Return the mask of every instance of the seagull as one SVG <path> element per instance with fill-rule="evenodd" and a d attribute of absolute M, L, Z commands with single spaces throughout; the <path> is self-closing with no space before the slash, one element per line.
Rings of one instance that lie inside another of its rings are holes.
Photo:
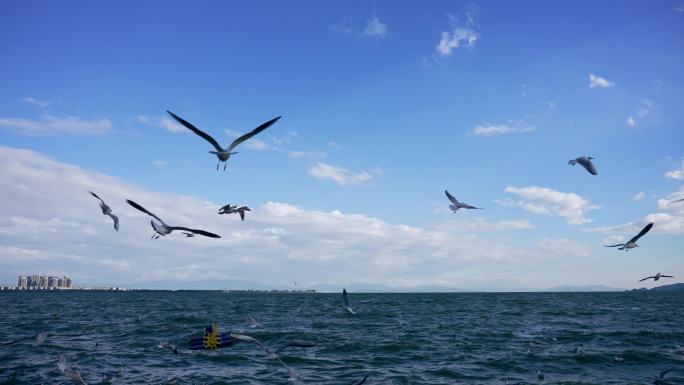
<path fill-rule="evenodd" d="M 475 207 L 464 203 L 459 201 L 446 190 L 445 189 L 445 193 L 448 198 L 453 204 L 448 206 L 452 211 L 452 212 L 456 213 L 458 209 L 462 208 L 469 209 L 483 209 L 481 208 Z"/>
<path fill-rule="evenodd" d="M 262 325 L 260 323 L 250 315 L 248 315 L 250 324 L 250 328 L 256 328 Z"/>
<path fill-rule="evenodd" d="M 216 238 L 221 238 L 220 236 L 203 230 L 193 229 L 185 227 L 174 226 L 170 226 L 166 224 L 157 216 L 132 200 L 126 200 L 130 205 L 139 210 L 151 216 L 160 222 L 151 221 L 151 225 L 155 232 L 151 238 L 154 239 L 170 234 L 173 230 L 180 230 L 209 237 Z"/>
<path fill-rule="evenodd" d="M 670 203 L 675 203 L 684 201 L 684 198 L 676 200 L 675 200 Z"/>
<path fill-rule="evenodd" d="M 591 161 L 594 158 L 590 156 L 584 156 L 571 160 L 569 160 L 568 163 L 570 165 L 574 165 L 578 163 L 586 169 L 587 171 L 593 175 L 597 175 L 598 173 L 596 168 L 594 165 Z"/>
<path fill-rule="evenodd" d="M 538 370 L 537 377 L 538 381 L 539 381 L 543 382 L 545 378 L 544 373 L 540 370 Z"/>
<path fill-rule="evenodd" d="M 243 135 L 237 138 L 226 148 L 222 148 L 216 140 L 206 133 L 200 130 L 188 122 L 169 111 L 167 111 L 173 118 L 184 126 L 203 138 L 213 145 L 216 149 L 216 151 L 209 151 L 217 156 L 219 160 L 217 164 L 217 171 L 221 162 L 226 162 L 232 154 L 237 154 L 237 152 L 231 152 L 234 148 L 243 142 L 258 134 L 279 120 L 282 116 L 279 116 L 259 126 L 250 132 Z M 224 164 L 224 172 L 226 168 L 226 164 Z"/>
<path fill-rule="evenodd" d="M 60 372 L 64 374 L 68 365 L 64 356 L 62 353 L 58 353 L 58 359 L 57 366 Z"/>
<path fill-rule="evenodd" d="M 251 210 L 248 206 L 244 205 L 240 206 L 227 204 L 219 209 L 219 215 L 237 213 L 239 213 L 240 216 L 242 221 L 244 221 L 245 215 L 245 211 L 251 211 Z"/>
<path fill-rule="evenodd" d="M 299 339 L 292 340 L 282 345 L 274 351 L 259 340 L 253 337 L 247 335 L 241 334 L 231 333 L 230 337 L 242 342 L 251 343 L 255 343 L 263 349 L 266 353 L 270 359 L 276 359 L 281 352 L 289 347 L 300 347 L 304 348 L 317 346 L 313 342 L 305 340 L 297 340 Z"/>
<path fill-rule="evenodd" d="M 606 247 L 618 247 L 618 250 L 624 250 L 628 251 L 628 250 L 640 246 L 635 242 L 648 232 L 653 226 L 653 221 L 644 227 L 636 236 L 632 238 L 626 243 L 611 245 L 603 245 Z"/>
<path fill-rule="evenodd" d="M 667 374 L 672 371 L 672 369 L 668 369 L 668 370 L 661 371 L 657 377 L 654 380 L 653 384 L 657 385 L 664 384 L 666 384 L 665 383 L 664 379 Z"/>
<path fill-rule="evenodd" d="M 103 215 L 108 215 L 113 221 L 115 230 L 118 231 L 119 229 L 119 219 L 116 215 L 112 214 L 112 210 L 111 209 L 98 195 L 91 191 L 89 191 L 89 193 L 100 201 L 100 206 Z"/>
<path fill-rule="evenodd" d="M 165 343 L 159 342 L 156 346 L 157 348 L 162 349 L 167 349 L 171 351 L 175 354 L 178 354 L 178 352 L 177 348 L 175 344 Z"/>
<path fill-rule="evenodd" d="M 346 289 L 343 288 L 343 295 L 344 307 L 350 314 L 355 315 L 356 315 L 356 313 L 350 306 L 347 294 Z"/>
<path fill-rule="evenodd" d="M 63 354 L 59 352 L 57 366 L 61 373 L 66 375 L 72 379 L 75 384 L 82 385 L 88 385 L 83 379 L 78 371 L 71 368 Z"/>
<path fill-rule="evenodd" d="M 641 282 L 650 279 L 654 279 L 654 281 L 658 281 L 661 278 L 674 278 L 674 276 L 664 275 L 660 273 L 657 273 L 655 276 L 651 276 L 644 278 L 638 281 Z"/>

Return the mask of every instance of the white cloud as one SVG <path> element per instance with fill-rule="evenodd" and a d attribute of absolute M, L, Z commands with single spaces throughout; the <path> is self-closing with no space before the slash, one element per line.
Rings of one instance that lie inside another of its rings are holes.
<path fill-rule="evenodd" d="M 219 205 L 197 197 L 149 190 L 117 178 L 55 161 L 35 152 L 0 146 L 0 189 L 3 193 L 0 208 L 0 280 L 14 283 L 18 274 L 39 273 L 72 275 L 76 283 L 112 284 L 126 286 L 137 283 L 152 287 L 159 281 L 170 281 L 175 288 L 188 287 L 188 282 L 238 279 L 277 285 L 282 281 L 310 282 L 313 274 L 318 281 L 336 284 L 360 282 L 394 285 L 432 284 L 453 286 L 463 283 L 453 279 L 466 271 L 471 280 L 477 280 L 471 269 L 481 268 L 485 279 L 491 279 L 493 267 L 505 266 L 514 271 L 521 261 L 545 258 L 546 242 L 531 245 L 528 251 L 501 241 L 467 234 L 467 230 L 447 226 L 419 227 L 391 223 L 363 214 L 308 210 L 283 202 L 270 202 L 252 205 L 253 210 L 244 222 L 216 215 Z M 171 224 L 200 228 L 220 234 L 222 239 L 190 238 L 175 233 L 157 240 L 151 240 L 150 218 L 127 205 L 124 199 L 133 199 Z M 101 214 L 97 201 L 88 194 L 87 190 L 93 190 L 104 199 L 121 221 L 120 232 L 114 231 L 110 218 Z M 478 226 L 483 230 L 526 229 L 530 224 L 519 220 L 491 223 L 482 220 Z M 564 252 L 568 257 L 577 251 L 569 247 Z"/>
<path fill-rule="evenodd" d="M 288 152 L 288 156 L 291 158 L 296 159 L 306 159 L 304 158 L 312 159 L 316 159 L 314 160 L 325 158 L 327 155 L 327 153 L 322 151 L 304 151 L 294 150 Z"/>
<path fill-rule="evenodd" d="M 370 37 L 385 38 L 388 34 L 387 24 L 382 23 L 375 15 L 366 21 L 366 26 L 362 33 L 363 36 Z"/>
<path fill-rule="evenodd" d="M 309 170 L 309 174 L 310 174 L 319 179 L 330 179 L 342 186 L 353 185 L 358 185 L 372 180 L 372 175 L 365 171 L 355 174 L 344 168 L 334 166 L 321 162 L 317 162 L 317 164 Z"/>
<path fill-rule="evenodd" d="M 653 102 L 647 99 L 643 99 L 638 109 L 636 114 L 640 117 L 644 117 L 652 113 L 653 107 Z"/>
<path fill-rule="evenodd" d="M 631 116 L 629 116 L 626 121 L 628 125 L 632 127 L 636 125 L 636 123 L 633 117 Z"/>
<path fill-rule="evenodd" d="M 48 106 L 52 103 L 48 101 L 44 101 L 28 96 L 21 100 L 28 104 L 37 106 L 44 109 L 48 107 Z"/>
<path fill-rule="evenodd" d="M 634 201 L 639 201 L 643 200 L 646 196 L 647 195 L 643 192 L 638 192 L 633 198 Z"/>
<path fill-rule="evenodd" d="M 562 217 L 570 224 L 579 225 L 591 222 L 586 216 L 589 211 L 600 208 L 599 206 L 591 205 L 588 200 L 574 193 L 569 193 L 553 190 L 549 188 L 536 186 L 520 187 L 522 188 L 507 186 L 505 192 L 518 195 L 522 200 L 518 201 L 508 200 L 503 202 L 504 205 L 515 205 L 535 214 L 550 215 Z"/>
<path fill-rule="evenodd" d="M 161 167 L 168 165 L 168 161 L 164 160 L 154 160 L 153 163 L 154 166 Z"/>
<path fill-rule="evenodd" d="M 626 234 L 631 237 L 639 232 L 647 222 L 654 222 L 652 233 L 684 234 L 684 202 L 675 202 L 676 200 L 684 198 L 684 186 L 681 186 L 677 191 L 670 194 L 666 197 L 658 200 L 657 203 L 658 212 L 645 215 L 641 220 L 613 226 L 590 228 L 584 230 L 594 233 L 615 234 Z"/>
<path fill-rule="evenodd" d="M 684 178 L 684 159 L 683 159 L 680 165 L 677 169 L 666 172 L 664 175 L 666 178 L 678 180 L 683 180 Z"/>
<path fill-rule="evenodd" d="M 174 120 L 168 117 L 164 116 L 160 117 L 156 117 L 144 115 L 139 115 L 137 118 L 139 122 L 146 124 L 163 128 L 170 132 L 177 133 L 182 133 L 189 132 L 189 130 Z"/>
<path fill-rule="evenodd" d="M 496 125 L 482 124 L 477 126 L 472 130 L 471 135 L 475 135 L 487 137 L 509 134 L 514 133 L 519 133 L 530 132 L 535 130 L 535 128 L 523 122 L 521 122 L 514 124 L 502 124 Z"/>
<path fill-rule="evenodd" d="M 589 77 L 590 83 L 589 87 L 592 88 L 607 88 L 611 87 L 615 85 L 615 83 L 611 82 L 604 78 L 590 73 Z"/>
<path fill-rule="evenodd" d="M 0 118 L 0 127 L 5 127 L 17 130 L 23 133 L 31 135 L 43 135 L 58 134 L 62 133 L 80 135 L 95 135 L 104 133 L 110 130 L 112 126 L 111 121 L 106 118 L 91 120 L 83 120 L 82 118 L 72 116 L 62 117 L 46 114 L 39 120 L 35 120 L 20 118 Z"/>
<path fill-rule="evenodd" d="M 436 48 L 438 53 L 443 56 L 450 56 L 454 50 L 463 47 L 471 48 L 475 46 L 480 36 L 475 30 L 465 27 L 457 27 L 450 31 L 443 31 L 439 42 Z"/>
<path fill-rule="evenodd" d="M 273 137 L 272 139 L 274 143 L 275 144 L 279 146 L 290 144 L 293 139 L 298 136 L 298 133 L 294 131 L 287 131 L 289 132 L 285 135 L 281 137 Z"/>

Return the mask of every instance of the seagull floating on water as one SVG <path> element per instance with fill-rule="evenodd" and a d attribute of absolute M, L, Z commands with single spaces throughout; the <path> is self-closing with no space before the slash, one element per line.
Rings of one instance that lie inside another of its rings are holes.
<path fill-rule="evenodd" d="M 449 207 L 452 211 L 452 212 L 456 213 L 460 208 L 471 209 L 484 209 L 482 208 L 475 207 L 459 201 L 446 190 L 445 189 L 445 193 L 448 198 L 452 203 Z"/>
<path fill-rule="evenodd" d="M 135 208 L 153 217 L 160 222 L 151 221 L 151 225 L 155 232 L 151 238 L 156 239 L 162 236 L 168 235 L 175 230 L 180 230 L 209 237 L 216 238 L 221 238 L 220 236 L 203 230 L 193 229 L 185 227 L 174 226 L 170 226 L 166 224 L 160 218 L 137 203 L 131 200 L 127 200 L 125 201 Z"/>
<path fill-rule="evenodd" d="M 628 251 L 628 250 L 640 246 L 635 242 L 640 238 L 648 232 L 653 226 L 653 221 L 644 227 L 636 236 L 632 238 L 626 243 L 617 244 L 613 245 L 603 245 L 606 247 L 618 247 L 618 250 L 623 250 Z"/>
<path fill-rule="evenodd" d="M 218 213 L 219 215 L 228 214 L 239 213 L 240 216 L 242 221 L 244 221 L 245 215 L 245 211 L 251 211 L 251 210 L 248 206 L 244 205 L 241 206 L 228 204 L 220 208 Z"/>
<path fill-rule="evenodd" d="M 344 307 L 350 314 L 355 315 L 356 315 L 356 313 L 351 307 L 348 298 L 347 293 L 345 288 L 343 288 L 343 295 Z"/>
<path fill-rule="evenodd" d="M 221 162 L 226 162 L 230 157 L 232 155 L 238 152 L 231 152 L 236 146 L 258 134 L 279 120 L 282 116 L 279 116 L 259 126 L 253 130 L 237 138 L 226 148 L 222 148 L 216 140 L 211 136 L 197 128 L 188 122 L 169 111 L 167 111 L 173 118 L 184 126 L 203 138 L 213 145 L 216 149 L 216 151 L 209 151 L 217 156 L 219 160 L 217 164 L 217 171 Z M 226 164 L 224 164 L 224 172 L 226 168 Z"/>
<path fill-rule="evenodd" d="M 100 206 L 103 215 L 108 215 L 113 221 L 114 227 L 117 232 L 119 229 L 119 219 L 116 215 L 112 214 L 112 210 L 111 209 L 98 195 L 91 191 L 89 191 L 89 193 L 100 201 Z"/>
<path fill-rule="evenodd" d="M 664 275 L 660 273 L 658 273 L 654 276 L 651 276 L 644 278 L 638 281 L 641 282 L 649 279 L 653 279 L 655 281 L 657 281 L 661 278 L 674 278 L 674 276 Z"/>
<path fill-rule="evenodd" d="M 568 163 L 570 165 L 580 164 L 582 166 L 590 173 L 593 175 L 597 175 L 598 173 L 596 168 L 592 162 L 590 161 L 595 158 L 588 156 L 583 156 L 572 160 L 569 160 Z"/>
<path fill-rule="evenodd" d="M 160 349 L 167 349 L 171 351 L 175 354 L 178 354 L 178 352 L 177 348 L 175 344 L 165 343 L 159 342 L 156 347 Z"/>

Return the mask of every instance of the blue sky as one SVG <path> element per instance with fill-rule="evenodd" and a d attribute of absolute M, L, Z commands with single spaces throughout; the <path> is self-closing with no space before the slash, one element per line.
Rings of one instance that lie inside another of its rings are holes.
<path fill-rule="evenodd" d="M 150 195 L 150 210 L 155 192 L 215 204 L 246 203 L 255 208 L 253 223 L 217 222 L 217 232 L 237 237 L 271 228 L 300 233 L 297 242 L 283 241 L 282 249 L 264 249 L 258 261 L 216 277 L 278 283 L 283 274 L 313 285 L 306 274 L 317 270 L 331 272 L 324 280 L 336 284 L 365 282 L 404 286 L 434 283 L 456 287 L 495 288 L 489 278 L 495 271 L 503 288 L 599 283 L 603 278 L 572 266 L 590 266 L 599 272 L 622 264 L 621 274 L 607 283 L 630 288 L 637 275 L 661 271 L 683 275 L 684 209 L 667 202 L 684 195 L 682 121 L 684 2 L 428 2 L 230 2 L 119 2 L 115 3 L 10 1 L 0 4 L 0 142 L 8 159 L 22 159 L 32 172 L 16 175 L 6 166 L 4 191 L 26 200 L 16 183 L 42 189 L 36 158 L 60 164 L 46 172 L 76 172 L 84 186 L 51 186 L 72 198 L 70 187 L 108 192 L 108 186 L 92 185 L 101 175 Z M 17 273 L 50 268 L 93 283 L 140 283 L 179 279 L 190 281 L 201 279 L 204 269 L 192 266 L 180 253 L 175 268 L 196 269 L 196 274 L 140 276 L 131 265 L 113 279 L 83 266 L 78 258 L 48 256 L 48 250 L 66 250 L 64 255 L 85 257 L 98 246 L 93 238 L 77 253 L 58 240 L 9 236 L 22 220 L 65 220 L 85 234 L 95 232 L 121 248 L 110 260 L 122 262 L 136 252 L 134 237 L 148 235 L 144 219 L 131 212 L 131 221 L 145 234 L 112 235 L 95 207 L 79 216 L 66 208 L 49 214 L 5 203 L 5 230 L 0 234 L 6 247 L 0 282 L 13 282 Z M 167 108 L 225 142 L 280 114 L 283 119 L 237 150 L 241 152 L 229 161 L 229 173 L 217 172 L 209 144 L 164 118 Z M 317 225 L 318 214 L 337 215 L 346 215 L 380 221 L 390 227 L 386 244 L 332 230 L 316 240 L 301 236 Z M 401 225 L 424 231 L 403 249 L 389 253 L 376 274 L 361 274 L 367 267 L 344 262 L 362 258 L 359 242 L 367 243 L 369 258 L 404 236 Z M 641 248 L 626 255 L 601 247 L 602 242 L 628 238 L 653 217 L 659 219 Z M 449 213 L 444 188 L 466 202 L 485 207 L 485 211 Z M 600 175 L 592 176 L 566 160 L 582 155 L 594 156 Z M 279 222 L 271 202 L 300 210 L 297 224 Z M 468 244 L 470 238 L 512 253 L 488 249 L 456 249 L 441 237 L 453 236 L 453 243 Z M 325 254 L 329 242 L 346 246 L 314 264 L 298 251 Z M 235 258 L 253 253 L 225 237 L 216 248 L 230 248 Z M 181 251 L 194 256 L 196 244 L 178 239 Z M 39 262 L 20 257 L 27 251 L 47 253 Z M 91 198 L 83 194 L 69 203 L 93 206 Z M 263 268 L 277 261 L 283 263 L 282 272 Z M 169 272 L 169 265 L 150 263 L 151 268 Z M 507 262 L 491 262 L 492 254 Z"/>

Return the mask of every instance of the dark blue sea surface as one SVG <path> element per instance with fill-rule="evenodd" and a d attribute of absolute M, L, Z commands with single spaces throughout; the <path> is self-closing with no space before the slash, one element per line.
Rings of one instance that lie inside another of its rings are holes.
<path fill-rule="evenodd" d="M 0 292 L 0 344 L 50 330 L 55 334 L 38 347 L 32 339 L 0 347 L 0 384 L 43 384 L 73 383 L 56 368 L 57 354 L 62 352 L 89 384 L 101 383 L 103 373 L 112 374 L 112 384 L 164 384 L 177 377 L 177 384 L 352 384 L 368 373 L 367 384 L 504 384 L 506 379 L 537 385 L 537 371 L 544 372 L 544 384 L 651 384 L 659 371 L 670 368 L 675 369 L 666 377 L 669 384 L 684 384 L 684 293 L 627 292 L 623 293 L 469 293 L 447 294 L 349 294 L 357 315 L 348 314 L 343 308 L 341 294 L 244 294 L 203 291 L 179 291 L 95 292 L 73 291 L 69 292 Z M 206 324 L 217 322 L 222 330 L 248 334 L 271 346 L 296 338 L 316 342 L 313 348 L 289 348 L 281 354 L 282 361 L 297 375 L 293 378 L 279 361 L 269 359 L 257 345 L 243 343 L 211 351 L 188 351 L 189 338 L 201 335 Z M 161 341 L 179 344 L 179 355 L 154 347 Z M 250 328 L 249 314 L 261 323 L 260 327 Z"/>

